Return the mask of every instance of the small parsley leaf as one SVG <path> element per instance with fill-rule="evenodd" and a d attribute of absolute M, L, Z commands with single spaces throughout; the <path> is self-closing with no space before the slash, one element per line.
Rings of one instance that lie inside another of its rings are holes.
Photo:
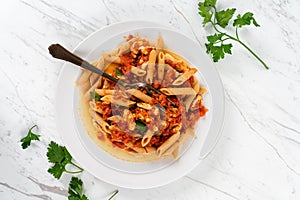
<path fill-rule="evenodd" d="M 203 27 L 204 26 L 211 21 L 212 15 L 212 11 L 211 13 L 210 8 L 205 5 L 205 3 L 199 2 L 198 6 L 199 14 L 200 15 L 204 18 L 203 21 L 202 25 L 203 23 Z"/>
<path fill-rule="evenodd" d="M 224 35 L 224 33 L 219 33 L 221 34 L 216 34 L 208 36 L 207 37 L 207 38 L 210 43 L 214 43 L 221 40 Z"/>
<path fill-rule="evenodd" d="M 141 120 L 136 120 L 136 127 L 139 131 L 139 132 L 143 134 L 147 129 L 147 127 L 146 123 Z"/>
<path fill-rule="evenodd" d="M 19 141 L 23 143 L 21 144 L 23 149 L 24 149 L 28 148 L 31 144 L 31 141 L 34 140 L 39 140 L 40 135 L 38 134 L 33 133 L 32 130 L 33 129 L 38 126 L 36 125 L 35 125 L 31 127 L 28 132 L 26 136 Z"/>
<path fill-rule="evenodd" d="M 221 27 L 224 29 L 228 26 L 230 21 L 235 13 L 236 8 L 225 9 L 223 10 L 218 10 L 216 5 L 218 0 L 204 0 L 203 2 L 199 2 L 198 5 L 199 15 L 203 18 L 202 22 L 203 26 L 210 24 L 217 34 L 212 35 L 207 37 L 209 43 L 205 44 L 207 53 L 212 55 L 213 61 L 216 62 L 224 58 L 225 54 L 231 54 L 232 44 L 224 44 L 223 42 L 226 40 L 231 40 L 236 42 L 240 44 L 248 50 L 266 69 L 270 69 L 266 64 L 251 48 L 239 39 L 238 30 L 244 26 L 252 24 L 257 27 L 260 26 L 253 17 L 253 13 L 247 12 L 243 15 L 238 14 L 232 25 L 235 27 L 235 35 L 228 34 L 227 32 L 223 32 L 218 28 Z M 225 37 L 223 40 L 223 36 Z"/>
<path fill-rule="evenodd" d="M 237 9 L 228 9 L 226 10 L 222 10 L 216 13 L 216 17 L 218 25 L 219 25 L 223 28 L 225 28 L 228 24 L 230 20 L 233 16 L 236 10 Z"/>
<path fill-rule="evenodd" d="M 215 62 L 219 61 L 219 60 L 224 58 L 225 54 L 225 53 L 230 54 L 231 54 L 231 52 L 232 44 L 227 44 L 215 45 L 212 43 L 209 43 L 205 44 L 207 49 L 207 53 L 213 54 L 212 55 L 214 63 Z"/>
<path fill-rule="evenodd" d="M 116 75 L 119 76 L 123 76 L 124 75 L 117 67 L 116 69 Z"/>
<path fill-rule="evenodd" d="M 54 164 L 50 169 L 49 167 L 48 172 L 58 179 L 60 178 L 63 172 L 72 173 L 79 173 L 83 171 L 83 169 L 77 165 L 72 162 L 72 156 L 64 146 L 60 146 L 56 143 L 52 141 L 51 141 L 48 147 L 47 157 L 49 162 Z M 79 171 L 71 172 L 65 169 L 67 164 L 70 164 L 79 169 Z"/>
<path fill-rule="evenodd" d="M 216 0 L 205 0 L 204 3 L 205 6 L 210 7 L 214 7 L 216 4 Z"/>
<path fill-rule="evenodd" d="M 251 23 L 251 22 L 257 27 L 259 27 L 260 26 L 253 17 L 253 13 L 249 12 L 245 13 L 242 17 L 239 13 L 234 21 L 233 26 L 236 26 L 240 28 L 243 26 L 252 24 Z"/>
<path fill-rule="evenodd" d="M 68 195 L 69 193 L 68 200 L 88 200 L 87 196 L 83 194 L 83 184 L 82 180 L 76 177 L 72 177 L 70 182 L 69 184 Z"/>
<path fill-rule="evenodd" d="M 55 163 L 55 165 L 48 169 L 48 172 L 53 175 L 56 179 L 59 179 L 64 171 L 65 171 L 65 166 L 61 165 L 57 163 Z"/>
<path fill-rule="evenodd" d="M 101 97 L 100 95 L 92 91 L 90 93 L 91 99 L 95 99 L 96 101 L 100 101 Z"/>

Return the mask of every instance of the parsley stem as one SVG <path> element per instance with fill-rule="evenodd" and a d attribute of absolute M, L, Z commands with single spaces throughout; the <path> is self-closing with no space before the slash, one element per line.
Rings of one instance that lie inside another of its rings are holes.
<path fill-rule="evenodd" d="M 269 68 L 266 64 L 258 55 L 253 52 L 253 50 L 252 50 L 244 43 L 238 39 L 236 40 L 234 40 L 238 42 L 243 46 L 257 59 L 265 68 L 265 69 L 269 69 Z"/>
<path fill-rule="evenodd" d="M 239 40 L 238 30 L 238 26 L 236 26 L 236 31 L 235 29 L 236 34 L 236 38 Z"/>
<path fill-rule="evenodd" d="M 217 11 L 216 6 L 211 7 L 213 8 L 214 12 L 214 23 L 216 23 L 216 15 Z"/>
<path fill-rule="evenodd" d="M 38 126 L 36 125 L 32 126 L 29 130 L 31 133 L 32 129 L 33 129 Z"/>
<path fill-rule="evenodd" d="M 116 196 L 119 191 L 117 190 L 116 189 L 112 195 L 108 200 L 112 200 L 114 197 L 115 196 Z"/>
<path fill-rule="evenodd" d="M 265 69 L 269 69 L 269 68 L 263 60 L 251 49 L 244 43 L 240 40 L 239 39 L 225 33 L 226 36 L 235 41 L 239 43 L 245 48 L 259 61 L 265 68 Z"/>
<path fill-rule="evenodd" d="M 240 40 L 239 39 L 237 33 L 237 28 L 236 30 L 236 34 L 237 38 L 234 37 L 226 33 L 224 33 L 218 30 L 215 24 L 211 21 L 210 21 L 212 24 L 214 29 L 219 33 L 221 33 L 228 37 L 228 38 L 233 40 L 239 43 L 251 53 L 265 68 L 265 69 L 269 69 L 269 68 L 263 60 L 251 49 L 244 43 Z"/>
<path fill-rule="evenodd" d="M 76 167 L 80 170 L 78 173 L 82 172 L 83 170 L 84 169 L 72 162 L 69 163 Z"/>
<path fill-rule="evenodd" d="M 83 172 L 81 171 L 83 170 L 73 172 L 71 171 L 65 170 L 66 173 L 75 174 Z"/>

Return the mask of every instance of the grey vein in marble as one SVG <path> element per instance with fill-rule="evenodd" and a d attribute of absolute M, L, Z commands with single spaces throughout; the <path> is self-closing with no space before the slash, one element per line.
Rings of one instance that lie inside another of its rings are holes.
<path fill-rule="evenodd" d="M 32 177 L 26 177 L 34 183 L 38 185 L 42 191 L 45 191 L 53 193 L 64 196 L 67 196 L 68 195 L 68 191 L 66 189 L 59 187 L 55 186 L 51 186 L 41 183 L 34 178 Z"/>
<path fill-rule="evenodd" d="M 273 122 L 282 127 L 285 129 L 287 129 L 295 133 L 300 135 L 300 131 L 296 129 L 290 127 L 276 120 L 272 119 Z"/>
<path fill-rule="evenodd" d="M 29 197 L 33 197 L 45 200 L 52 200 L 52 198 L 48 196 L 43 194 L 41 195 L 34 194 L 28 193 L 25 192 L 19 189 L 9 185 L 9 184 L 1 182 L 0 181 L 0 185 L 1 185 L 9 189 L 17 192 Z"/>
<path fill-rule="evenodd" d="M 271 147 L 278 157 L 285 165 L 289 170 L 298 176 L 300 176 L 300 173 L 298 172 L 290 166 L 287 162 L 282 156 L 276 147 L 272 144 L 256 130 L 251 124 L 247 118 L 243 113 L 242 111 L 236 103 L 232 98 L 227 89 L 224 89 L 226 94 L 228 97 L 230 101 L 238 111 L 246 124 L 252 131 L 254 133 L 260 138 L 270 147 Z"/>
<path fill-rule="evenodd" d="M 200 41 L 197 36 L 197 34 L 196 34 L 192 25 L 188 18 L 186 17 L 184 13 L 179 10 L 179 9 L 173 1 L 174 0 L 170 0 L 170 1 L 173 6 L 173 7 L 178 14 L 187 22 L 194 36 L 194 37 L 200 46 L 203 47 L 202 43 Z"/>
<path fill-rule="evenodd" d="M 240 200 L 239 198 L 231 194 L 216 187 L 203 182 L 199 180 L 193 178 L 189 176 L 184 176 L 187 178 L 192 181 L 203 185 L 210 188 L 223 194 L 227 196 L 233 198 L 231 199 Z"/>
<path fill-rule="evenodd" d="M 119 17 L 116 17 L 116 16 L 109 7 L 105 1 L 106 0 L 102 0 L 102 2 L 105 7 L 110 14 L 116 21 L 121 21 L 117 18 Z M 107 15 L 106 17 L 107 21 L 109 21 Z"/>
<path fill-rule="evenodd" d="M 73 13 L 67 10 L 60 7 L 56 6 L 52 4 L 47 3 L 46 1 L 40 0 L 40 2 L 41 2 L 48 7 L 62 14 L 67 18 L 70 19 L 75 22 L 78 22 L 81 26 L 83 30 L 89 30 L 87 31 L 91 32 L 95 31 L 95 25 L 91 23 L 88 21 L 84 20 Z"/>
<path fill-rule="evenodd" d="M 69 36 L 70 34 L 77 38 L 79 41 L 83 39 L 87 34 L 88 33 L 80 31 L 82 29 L 79 29 L 75 26 L 74 26 L 69 23 L 67 23 L 57 18 L 53 17 L 45 12 L 44 12 L 40 9 L 37 7 L 33 6 L 33 5 L 28 3 L 24 1 L 21 1 L 23 4 L 33 9 L 44 16 L 51 20 L 56 26 L 56 28 L 59 32 L 67 34 L 69 34 L 65 36 Z M 68 29 L 68 31 L 60 31 L 63 29 L 61 28 Z M 74 32 L 78 34 L 73 34 Z"/>

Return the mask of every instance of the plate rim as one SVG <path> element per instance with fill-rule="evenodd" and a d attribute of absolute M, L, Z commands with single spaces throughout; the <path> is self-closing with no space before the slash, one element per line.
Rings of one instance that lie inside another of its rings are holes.
<path fill-rule="evenodd" d="M 156 28 L 166 28 L 166 26 L 161 25 L 153 23 L 154 22 L 136 21 L 130 21 L 126 22 L 123 22 L 104 27 L 94 32 L 87 37 L 83 40 L 74 48 L 74 52 L 79 51 L 82 44 L 83 44 L 94 36 L 98 33 L 106 29 L 122 25 L 127 24 L 127 25 L 131 23 L 133 26 L 137 23 L 142 23 L 143 25 L 144 26 L 137 27 L 130 29 L 126 30 L 125 32 L 129 31 L 133 31 L 133 29 L 139 29 L 151 26 L 153 26 Z M 144 187 L 135 187 L 124 185 L 120 185 L 116 182 L 109 181 L 99 177 L 89 170 L 86 171 L 88 171 L 96 177 L 102 180 L 111 184 L 118 185 L 118 186 L 126 188 L 143 189 L 156 187 L 164 185 L 174 181 L 180 178 L 192 170 L 196 166 L 202 161 L 200 159 L 199 162 L 187 172 L 183 175 L 163 183 Z M 223 102 L 220 103 L 223 104 L 223 112 L 222 110 L 223 115 L 221 120 L 222 124 L 220 125 L 219 132 L 221 132 L 223 127 L 224 121 L 224 112 L 225 106 L 224 99 L 224 92 L 222 83 L 219 75 L 215 67 L 212 65 L 215 72 L 218 78 L 222 93 L 222 97 Z M 65 63 L 61 71 L 58 80 L 59 84 L 61 80 L 64 67 L 66 68 Z M 62 134 L 62 140 L 67 147 L 69 150 L 70 148 L 65 141 L 65 140 Z M 112 37 L 118 35 L 125 31 L 122 31 L 117 33 L 110 37 Z M 73 152 L 74 157 L 76 161 L 80 160 Z M 55 106 L 57 112 L 58 105 L 57 107 L 57 103 L 58 104 L 56 101 Z M 59 94 L 59 90 L 57 88 L 56 94 L 58 95 Z M 188 38 L 190 39 L 189 37 L 183 34 L 180 34 Z M 59 125 L 58 120 L 56 124 L 59 130 L 58 123 Z M 83 166 L 86 164 L 79 163 Z M 175 30 L 173 29 L 167 29 L 173 31 Z M 55 112 L 56 116 L 59 113 Z M 148 23 L 150 25 L 144 25 Z M 191 39 L 195 42 L 197 42 L 195 40 Z M 57 96 L 55 99 L 58 100 Z M 202 152 L 202 148 L 201 150 L 200 154 Z M 58 118 L 56 117 L 56 121 Z M 86 167 L 83 168 L 87 169 Z"/>

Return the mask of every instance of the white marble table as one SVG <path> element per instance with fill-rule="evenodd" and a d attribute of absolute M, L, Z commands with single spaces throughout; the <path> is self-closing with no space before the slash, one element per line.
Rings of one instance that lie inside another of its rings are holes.
<path fill-rule="evenodd" d="M 233 55 L 216 64 L 225 88 L 226 100 L 225 126 L 222 137 L 213 152 L 193 171 L 174 183 L 158 188 L 146 190 L 134 190 L 119 188 L 101 181 L 86 172 L 81 176 L 85 185 L 85 190 L 90 199 L 106 199 L 113 190 L 119 189 L 121 193 L 114 199 L 171 199 L 242 200 L 246 199 L 257 200 L 300 200 L 300 36 L 300 4 L 298 0 L 234 1 L 219 0 L 219 7 L 237 7 L 239 12 L 253 11 L 257 20 L 260 24 L 261 28 L 246 28 L 242 33 L 242 39 L 262 56 L 271 69 L 267 71 L 240 46 L 234 44 Z M 201 27 L 202 19 L 198 16 L 197 5 L 198 1 L 180 0 L 148 0 L 144 1 L 104 0 L 75 1 L 33 0 L 12 0 L 1 2 L 0 13 L 0 83 L 1 87 L 0 102 L 0 199 L 18 199 L 26 200 L 39 199 L 54 200 L 67 199 L 67 177 L 59 181 L 46 172 L 49 166 L 45 153 L 50 140 L 54 140 L 61 144 L 61 139 L 55 125 L 54 112 L 55 91 L 61 65 L 48 55 L 47 46 L 53 42 L 59 42 L 72 49 L 83 39 L 95 30 L 112 23 L 133 19 L 150 20 L 174 27 L 197 41 L 203 47 L 206 40 L 207 31 Z M 25 151 L 21 147 L 19 141 L 33 124 L 38 124 L 42 142 L 37 142 Z"/>

